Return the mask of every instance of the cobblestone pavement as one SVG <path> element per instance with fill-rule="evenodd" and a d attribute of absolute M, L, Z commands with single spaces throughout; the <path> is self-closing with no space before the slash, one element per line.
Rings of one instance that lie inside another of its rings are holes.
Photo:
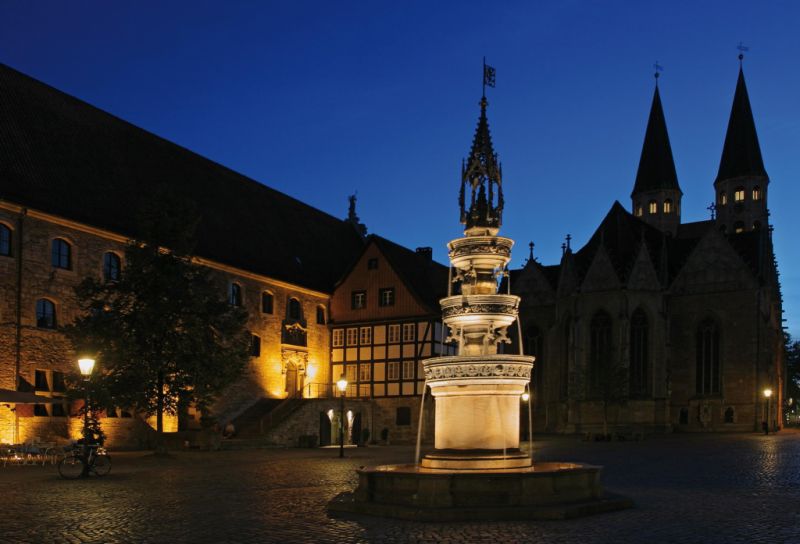
<path fill-rule="evenodd" d="M 211 453 L 180 452 L 165 460 L 143 453 L 115 453 L 112 473 L 104 479 L 61 481 L 54 467 L 0 467 L 0 543 L 148 543 L 217 542 L 244 543 L 267 542 L 373 542 L 600 543 L 800 543 L 800 433 L 786 431 L 777 435 L 659 436 L 641 442 L 584 443 L 572 438 L 544 438 L 536 443 L 537 460 L 585 461 L 605 466 L 603 479 L 606 489 L 632 497 L 638 505 L 634 509 L 568 521 L 452 523 L 419 523 L 364 517 L 330 518 L 325 511 L 326 502 L 340 492 L 353 489 L 357 481 L 353 470 L 361 465 L 409 461 L 413 456 L 411 447 L 375 447 L 347 450 L 347 459 L 340 460 L 336 449 L 231 451 Z"/>

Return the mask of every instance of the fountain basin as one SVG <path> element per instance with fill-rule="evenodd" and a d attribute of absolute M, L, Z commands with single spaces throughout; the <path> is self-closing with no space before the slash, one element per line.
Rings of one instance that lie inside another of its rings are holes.
<path fill-rule="evenodd" d="M 385 465 L 358 469 L 359 485 L 355 492 L 341 494 L 329 503 L 329 511 L 356 513 L 423 521 L 543 519 L 563 519 L 628 508 L 634 504 L 629 499 L 613 495 L 604 495 L 600 482 L 601 467 L 577 463 L 547 462 L 524 468 L 487 471 L 473 471 L 429 469 L 412 465 Z"/>
<path fill-rule="evenodd" d="M 453 267 L 467 269 L 471 267 L 481 268 L 489 270 L 506 265 L 510 260 L 511 249 L 514 243 L 512 239 L 496 236 L 474 236 L 452 240 L 449 245 L 449 257 Z"/>

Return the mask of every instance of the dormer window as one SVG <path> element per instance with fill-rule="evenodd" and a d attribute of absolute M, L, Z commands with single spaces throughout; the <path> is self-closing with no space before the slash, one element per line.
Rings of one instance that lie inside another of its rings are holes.
<path fill-rule="evenodd" d="M 656 214 L 658 210 L 658 205 L 656 200 L 651 200 L 649 203 L 649 214 Z"/>
<path fill-rule="evenodd" d="M 734 194 L 734 201 L 738 203 L 739 202 L 743 202 L 745 199 L 745 191 L 744 187 L 739 187 L 735 189 Z"/>
<path fill-rule="evenodd" d="M 761 191 L 759 186 L 755 186 L 752 190 L 752 200 L 754 201 L 758 201 L 762 199 Z"/>
<path fill-rule="evenodd" d="M 669 214 L 673 213 L 673 204 L 671 199 L 666 199 L 663 204 L 663 211 L 665 214 Z"/>

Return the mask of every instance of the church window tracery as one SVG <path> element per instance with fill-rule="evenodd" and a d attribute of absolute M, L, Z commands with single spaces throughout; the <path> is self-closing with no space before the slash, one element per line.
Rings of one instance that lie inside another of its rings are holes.
<path fill-rule="evenodd" d="M 602 394 L 604 388 L 607 384 L 612 365 L 611 317 L 604 311 L 599 311 L 593 316 L 590 327 L 589 393 L 595 395 Z"/>
<path fill-rule="evenodd" d="M 720 393 L 720 360 L 719 355 L 720 335 L 718 326 L 713 319 L 707 319 L 701 323 L 697 330 L 696 365 L 696 394 L 701 395 L 714 395 Z"/>
<path fill-rule="evenodd" d="M 663 211 L 665 214 L 669 214 L 673 212 L 673 204 L 671 199 L 666 199 L 663 204 Z"/>
<path fill-rule="evenodd" d="M 635 311 L 631 317 L 630 330 L 630 391 L 631 395 L 641 397 L 646 396 L 650 393 L 649 378 L 648 320 L 643 310 L 640 308 Z"/>

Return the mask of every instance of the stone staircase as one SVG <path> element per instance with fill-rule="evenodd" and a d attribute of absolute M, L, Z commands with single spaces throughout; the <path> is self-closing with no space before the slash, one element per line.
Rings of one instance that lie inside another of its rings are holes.
<path fill-rule="evenodd" d="M 303 406 L 305 399 L 300 395 L 283 399 L 262 398 L 232 421 L 237 431 L 237 439 L 261 439 L 266 438 L 269 432 Z"/>

